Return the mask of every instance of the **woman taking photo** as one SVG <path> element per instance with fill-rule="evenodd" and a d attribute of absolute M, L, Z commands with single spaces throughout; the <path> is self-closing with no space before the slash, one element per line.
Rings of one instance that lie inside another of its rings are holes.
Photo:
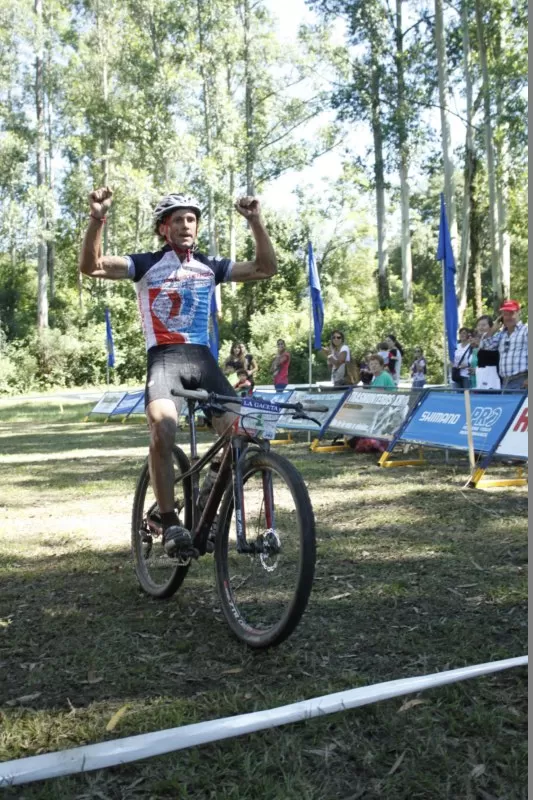
<path fill-rule="evenodd" d="M 348 365 L 351 360 L 350 350 L 344 341 L 344 334 L 338 330 L 334 330 L 331 335 L 330 339 L 330 343 L 328 347 L 322 347 L 321 350 L 327 357 L 327 362 L 331 369 L 331 379 L 334 386 L 339 386 L 352 385 L 353 383 L 348 372 Z"/>

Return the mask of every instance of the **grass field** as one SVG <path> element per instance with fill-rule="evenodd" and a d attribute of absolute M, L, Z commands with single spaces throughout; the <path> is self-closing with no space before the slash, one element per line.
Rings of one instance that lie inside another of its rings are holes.
<path fill-rule="evenodd" d="M 426 467 L 380 470 L 373 455 L 310 453 L 304 441 L 283 449 L 306 478 L 317 517 L 318 557 L 315 586 L 308 610 L 295 634 L 277 650 L 253 654 L 230 636 L 218 606 L 210 557 L 193 566 L 180 592 L 169 601 L 157 602 L 143 596 L 136 583 L 129 553 L 129 524 L 135 479 L 146 452 L 147 436 L 144 424 L 81 423 L 87 406 L 50 404 L 0 407 L 0 761 L 276 706 L 344 689 L 518 655 L 526 653 L 526 556 L 527 500 L 524 488 L 480 492 L 461 489 L 468 474 L 467 461 L 457 458 L 446 466 L 440 454 Z M 298 724 L 94 773 L 6 789 L 1 797 L 34 800 L 143 800 L 167 798 L 326 800 L 445 798 L 500 800 L 526 797 L 526 673 L 517 670 Z M 112 732 L 105 729 L 114 713 L 128 706 Z"/>

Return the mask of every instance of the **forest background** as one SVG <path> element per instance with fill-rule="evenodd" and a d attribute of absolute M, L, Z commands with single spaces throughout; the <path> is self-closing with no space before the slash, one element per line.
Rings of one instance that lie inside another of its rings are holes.
<path fill-rule="evenodd" d="M 220 330 L 222 359 L 233 340 L 245 341 L 260 363 L 259 382 L 269 382 L 276 339 L 282 335 L 293 355 L 291 381 L 306 381 L 308 352 L 307 241 L 313 242 L 325 305 L 325 334 L 335 326 L 343 329 L 356 357 L 373 348 L 386 332 L 394 332 L 406 348 L 405 364 L 415 344 L 425 347 L 431 380 L 442 380 L 441 268 L 436 259 L 440 191 L 444 191 L 458 271 L 457 288 L 461 319 L 468 324 L 508 296 L 527 301 L 527 2 L 519 0 L 305 0 L 313 19 L 302 24 L 293 45 L 280 37 L 267 0 L 0 0 L 0 394 L 59 386 L 97 385 L 105 380 L 106 362 L 104 308 L 110 307 L 115 339 L 116 383 L 141 383 L 145 373 L 145 355 L 132 284 L 80 279 L 77 263 L 88 214 L 87 193 L 98 185 L 112 185 L 116 197 L 104 232 L 104 252 L 118 254 L 156 249 L 151 227 L 151 209 L 163 192 L 180 190 L 197 194 L 205 207 L 200 244 L 203 251 L 244 260 L 254 253 L 247 227 L 231 210 L 236 195 L 267 194 L 283 174 L 294 176 L 294 204 L 264 203 L 264 213 L 279 259 L 279 275 L 266 283 L 222 286 Z M 338 153 L 340 173 L 309 185 L 297 175 L 329 152 Z M 319 357 L 314 367 L 314 379 L 326 378 L 327 366 Z M 362 131 L 369 147 L 353 147 L 353 130 Z M 458 125 L 462 125 L 462 142 L 451 142 Z"/>

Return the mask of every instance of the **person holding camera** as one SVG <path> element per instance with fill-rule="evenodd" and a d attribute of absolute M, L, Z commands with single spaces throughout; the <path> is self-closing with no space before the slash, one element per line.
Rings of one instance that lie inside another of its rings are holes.
<path fill-rule="evenodd" d="M 459 342 L 455 352 L 452 367 L 452 383 L 455 389 L 469 389 L 471 386 L 470 373 L 470 361 L 472 353 L 472 346 L 470 342 L 471 330 L 463 326 L 458 332 Z"/>

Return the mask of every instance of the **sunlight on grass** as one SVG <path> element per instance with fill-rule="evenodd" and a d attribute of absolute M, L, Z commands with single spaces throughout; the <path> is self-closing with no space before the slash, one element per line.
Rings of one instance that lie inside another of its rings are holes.
<path fill-rule="evenodd" d="M 6 451 L 0 458 L 0 758 L 4 760 L 275 706 L 347 688 L 523 653 L 527 644 L 526 583 L 527 494 L 525 490 L 463 494 L 461 470 L 438 461 L 420 470 L 379 471 L 371 457 L 352 453 L 317 457 L 302 441 L 282 450 L 294 460 L 308 484 L 317 522 L 318 558 L 310 606 L 296 632 L 277 650 L 252 654 L 229 635 L 215 592 L 212 556 L 194 563 L 179 594 L 164 603 L 145 597 L 135 581 L 129 549 L 131 506 L 137 476 L 146 455 L 147 438 L 144 426 L 81 424 L 52 410 L 0 408 L 1 436 Z M 422 703 L 401 712 L 401 703 L 391 702 L 97 773 L 28 786 L 22 796 L 16 789 L 3 791 L 7 799 L 44 800 L 114 797 L 130 800 L 213 796 L 232 799 L 269 797 L 275 800 L 342 800 L 351 797 L 523 797 L 526 756 L 525 673 L 517 671 L 424 694 Z M 105 726 L 125 704 L 127 709 L 110 733 Z M 211 439 L 202 434 L 202 451 Z"/>

